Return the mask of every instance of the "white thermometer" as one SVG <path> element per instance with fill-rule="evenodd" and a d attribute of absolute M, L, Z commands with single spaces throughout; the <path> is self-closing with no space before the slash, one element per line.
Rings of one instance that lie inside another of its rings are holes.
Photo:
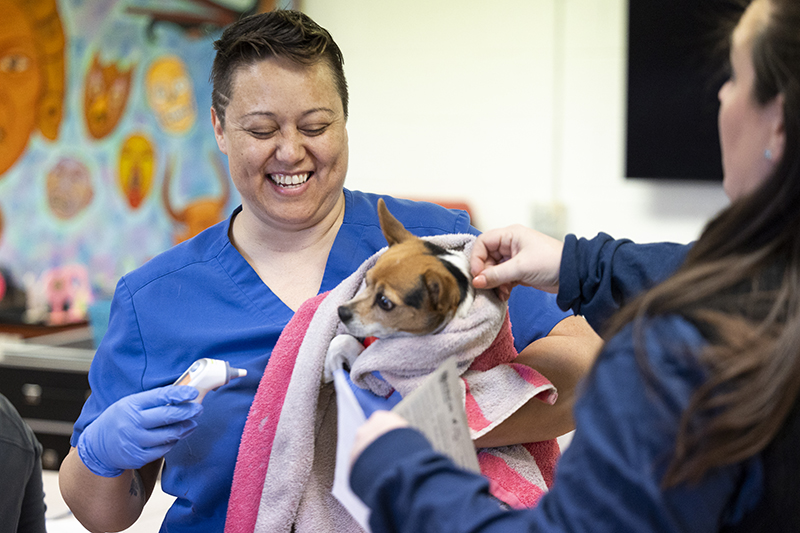
<path fill-rule="evenodd" d="M 196 403 L 201 403 L 207 392 L 214 390 L 226 384 L 232 379 L 245 376 L 248 372 L 244 369 L 234 368 L 226 361 L 208 358 L 204 358 L 196 361 L 177 379 L 173 385 L 186 385 L 195 387 L 199 391 L 199 395 L 191 402 Z"/>

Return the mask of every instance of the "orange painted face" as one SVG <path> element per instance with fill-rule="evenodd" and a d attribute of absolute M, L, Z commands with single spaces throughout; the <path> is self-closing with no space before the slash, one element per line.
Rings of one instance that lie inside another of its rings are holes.
<path fill-rule="evenodd" d="M 125 142 L 120 150 L 119 161 L 119 185 L 123 194 L 132 208 L 137 209 L 149 193 L 152 186 L 155 167 L 155 153 L 151 143 L 147 138 L 141 135 L 131 135 Z"/>
<path fill-rule="evenodd" d="M 37 124 L 36 108 L 44 86 L 33 29 L 30 22 L 16 2 L 9 0 L 0 0 L 0 13 L 3 13 L 3 22 L 0 26 L 0 177 L 8 170 L 25 150 L 30 136 Z"/>
<path fill-rule="evenodd" d="M 98 53 L 95 55 L 86 75 L 84 93 L 84 114 L 88 130 L 93 138 L 100 139 L 111 133 L 119 122 L 126 108 L 130 90 L 133 66 L 126 70 L 120 69 L 116 63 L 102 64 Z"/>

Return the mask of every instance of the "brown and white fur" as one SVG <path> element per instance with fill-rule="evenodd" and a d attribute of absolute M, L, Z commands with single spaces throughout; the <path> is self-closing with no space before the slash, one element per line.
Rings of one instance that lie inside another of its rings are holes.
<path fill-rule="evenodd" d="M 365 275 L 365 287 L 351 300 L 338 308 L 338 315 L 350 334 L 356 337 L 370 337 L 383 338 L 399 334 L 423 335 L 440 331 L 454 316 L 465 316 L 474 300 L 474 290 L 470 280 L 469 261 L 464 253 L 448 250 L 412 235 L 390 212 L 381 198 L 378 203 L 378 211 L 381 228 L 390 246 Z"/>
<path fill-rule="evenodd" d="M 413 235 L 390 213 L 382 198 L 378 200 L 378 212 L 381 228 L 390 246 L 364 275 L 364 287 L 350 300 L 338 307 L 338 314 L 349 335 L 338 335 L 332 339 L 325 361 L 324 382 L 330 382 L 337 368 L 349 368 L 365 348 L 364 339 L 428 334 L 440 331 L 455 317 L 464 317 L 472 305 L 475 295 L 470 279 L 468 257 L 462 252 L 449 250 Z"/>

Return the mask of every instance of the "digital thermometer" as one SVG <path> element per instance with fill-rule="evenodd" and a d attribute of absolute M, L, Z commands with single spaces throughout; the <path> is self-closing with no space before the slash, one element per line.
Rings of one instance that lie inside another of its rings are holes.
<path fill-rule="evenodd" d="M 201 403 L 207 392 L 214 390 L 226 384 L 232 379 L 245 376 L 248 372 L 244 369 L 232 368 L 227 361 L 208 358 L 204 358 L 196 361 L 175 381 L 173 385 L 186 385 L 194 387 L 199 391 L 199 395 L 191 402 L 196 403 Z"/>

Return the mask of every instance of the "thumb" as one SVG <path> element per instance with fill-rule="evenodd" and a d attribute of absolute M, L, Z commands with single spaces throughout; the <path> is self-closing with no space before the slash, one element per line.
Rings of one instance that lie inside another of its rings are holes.
<path fill-rule="evenodd" d="M 484 288 L 489 289 L 496 288 L 502 285 L 519 282 L 518 270 L 515 265 L 516 261 L 513 259 L 493 266 L 488 266 L 474 278 L 473 285 L 480 289 Z"/>

